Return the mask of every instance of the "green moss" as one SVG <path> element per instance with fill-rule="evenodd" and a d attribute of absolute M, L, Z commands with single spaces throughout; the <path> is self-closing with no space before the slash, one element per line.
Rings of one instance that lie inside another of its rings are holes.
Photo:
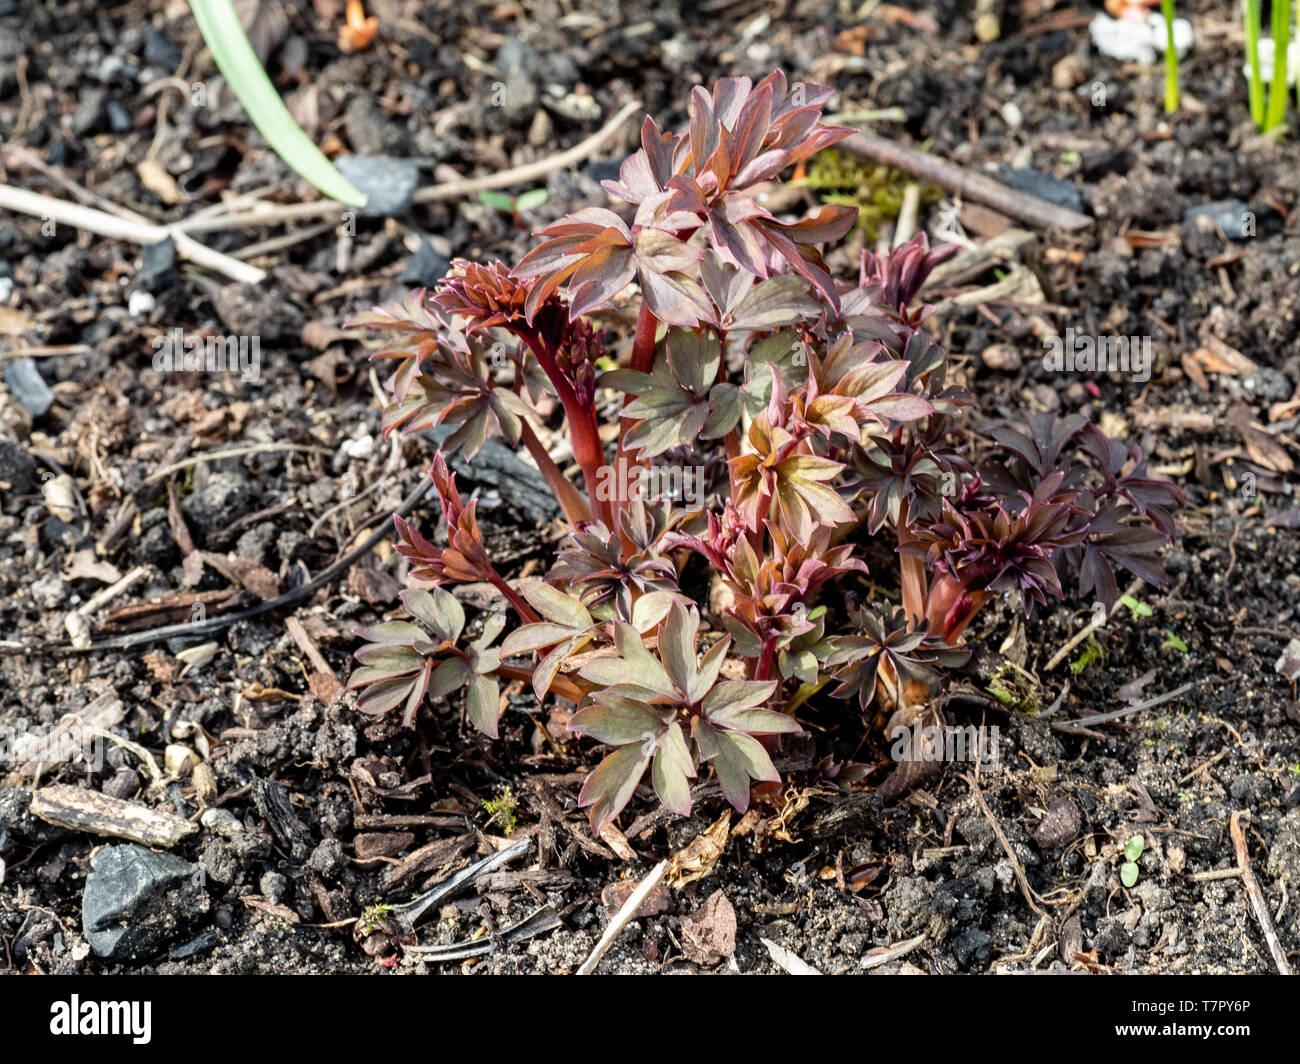
<path fill-rule="evenodd" d="M 905 187 L 915 179 L 906 174 L 850 153 L 842 153 L 835 149 L 827 149 L 813 158 L 806 177 L 798 183 L 816 192 L 823 203 L 856 206 L 859 210 L 857 226 L 870 242 L 877 239 L 882 224 L 896 220 L 901 209 Z M 922 184 L 921 205 L 928 206 L 942 198 L 943 190 L 937 186 Z"/>
<path fill-rule="evenodd" d="M 509 786 L 503 786 L 499 790 L 496 798 L 483 800 L 484 809 L 489 815 L 489 824 L 496 823 L 500 829 L 503 835 L 509 836 L 515 829 L 517 825 L 517 812 L 518 802 Z"/>
<path fill-rule="evenodd" d="M 1032 675 L 1010 662 L 1006 662 L 992 674 L 986 688 L 987 692 L 1008 708 L 1030 715 L 1035 715 L 1043 710 L 1040 690 Z"/>
<path fill-rule="evenodd" d="M 1103 651 L 1094 637 L 1090 636 L 1087 645 L 1084 650 L 1069 666 L 1072 674 L 1077 676 L 1092 664 L 1103 657 Z"/>

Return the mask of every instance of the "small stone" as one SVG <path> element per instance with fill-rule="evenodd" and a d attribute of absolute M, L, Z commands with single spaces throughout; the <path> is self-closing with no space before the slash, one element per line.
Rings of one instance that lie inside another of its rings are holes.
<path fill-rule="evenodd" d="M 202 826 L 207 830 L 227 838 L 231 838 L 243 832 L 243 828 L 238 819 L 227 810 L 220 808 L 210 808 L 203 813 L 200 819 Z"/>
<path fill-rule="evenodd" d="M 80 137 L 95 131 L 104 116 L 107 93 L 102 87 L 84 87 L 79 94 L 79 102 L 70 119 L 71 132 Z"/>
<path fill-rule="evenodd" d="M 156 301 L 153 295 L 145 291 L 135 290 L 130 295 L 128 299 L 128 312 L 131 317 L 138 318 L 144 317 L 151 313 L 156 307 Z"/>
<path fill-rule="evenodd" d="M 338 159 L 336 166 L 345 178 L 367 197 L 366 205 L 359 209 L 361 214 L 369 216 L 390 216 L 405 212 L 419 183 L 419 165 L 415 160 L 363 155 L 347 155 Z"/>
<path fill-rule="evenodd" d="M 209 907 L 206 894 L 191 881 L 196 867 L 173 855 L 155 852 L 134 844 L 108 847 L 94 854 L 82 901 L 83 933 L 98 957 L 116 960 L 141 959 L 153 955 Z"/>
<path fill-rule="evenodd" d="M 146 62 L 169 73 L 174 73 L 182 61 L 182 52 L 162 31 L 150 26 L 146 31 L 144 53 L 144 58 Z"/>
<path fill-rule="evenodd" d="M 1030 168 L 1014 168 L 1000 163 L 997 168 L 998 179 L 1013 189 L 1080 213 L 1083 209 L 1082 193 L 1074 183 L 1055 178 Z"/>
<path fill-rule="evenodd" d="M 176 280 L 176 251 L 173 239 L 169 236 L 160 241 L 142 246 L 140 252 L 140 265 L 135 278 L 137 290 L 156 293 L 172 287 Z"/>
<path fill-rule="evenodd" d="M 958 965 L 964 970 L 986 967 L 991 957 L 993 943 L 991 937 L 983 931 L 973 928 L 962 931 L 953 937 L 951 947 Z"/>
<path fill-rule="evenodd" d="M 393 121 L 374 98 L 365 92 L 353 96 L 346 109 L 344 119 L 345 131 L 352 148 L 361 156 L 390 156 L 411 154 L 410 138 L 406 131 Z"/>
<path fill-rule="evenodd" d="M 1268 857 L 1266 866 L 1268 874 L 1293 888 L 1300 887 L 1300 808 L 1293 808 L 1278 823 Z"/>
<path fill-rule="evenodd" d="M 43 416 L 54 403 L 54 394 L 42 377 L 34 359 L 28 357 L 20 359 L 7 360 L 5 364 L 5 384 L 9 391 L 24 409 L 34 418 Z"/>
<path fill-rule="evenodd" d="M 35 460 L 16 444 L 0 438 L 0 480 L 10 485 L 7 489 L 1 489 L 7 494 L 21 495 L 31 493 L 35 490 L 37 482 L 37 466 Z"/>
<path fill-rule="evenodd" d="M 110 129 L 114 133 L 126 133 L 132 128 L 133 123 L 129 113 L 119 100 L 111 98 L 106 102 L 105 109 Z"/>
<path fill-rule="evenodd" d="M 1056 849 L 1066 845 L 1078 836 L 1081 821 L 1080 813 L 1075 803 L 1066 796 L 1056 796 L 1049 801 L 1047 810 L 1034 831 L 1034 840 L 1041 849 Z"/>
<path fill-rule="evenodd" d="M 1290 380 L 1285 373 L 1272 367 L 1259 367 L 1241 379 L 1242 387 L 1262 399 L 1271 402 L 1284 402 L 1289 399 L 1293 393 L 1293 387 Z"/>
<path fill-rule="evenodd" d="M 431 287 L 436 284 L 446 275 L 450 268 L 450 259 L 438 253 L 429 240 L 422 237 L 418 241 L 417 248 L 408 261 L 400 277 L 403 283 L 425 287 Z"/>
<path fill-rule="evenodd" d="M 737 924 L 734 908 L 723 891 L 717 890 L 709 897 L 697 912 L 682 918 L 681 924 L 683 953 L 694 962 L 706 967 L 716 965 L 734 952 Z"/>
<path fill-rule="evenodd" d="M 1069 53 L 1053 65 L 1051 76 L 1053 86 L 1058 89 L 1067 90 L 1075 88 L 1086 80 L 1086 75 L 1081 62 L 1075 54 Z"/>
<path fill-rule="evenodd" d="M 262 875 L 259 885 L 259 889 L 264 897 L 273 904 L 277 904 L 284 898 L 287 893 L 289 885 L 286 877 L 280 873 L 272 871 Z"/>
<path fill-rule="evenodd" d="M 1231 199 L 1198 205 L 1185 210 L 1183 216 L 1184 224 L 1202 225 L 1212 229 L 1220 230 L 1226 238 L 1233 240 L 1247 239 L 1255 235 L 1255 217 L 1247 204 L 1237 199 Z"/>
<path fill-rule="evenodd" d="M 1022 358 L 1014 346 L 1006 344 L 992 344 L 984 349 L 981 353 L 981 360 L 984 366 L 991 370 L 1002 372 L 1013 372 L 1020 369 L 1022 365 Z"/>
<path fill-rule="evenodd" d="M 344 853 L 340 842 L 336 839 L 326 839 L 319 844 L 313 852 L 309 860 L 309 866 L 323 878 L 329 880 L 336 878 L 347 867 L 347 859 Z"/>
<path fill-rule="evenodd" d="M 548 113 L 543 109 L 538 109 L 534 114 L 527 135 L 527 141 L 530 146 L 536 148 L 544 147 L 552 142 L 554 135 L 554 124 Z"/>

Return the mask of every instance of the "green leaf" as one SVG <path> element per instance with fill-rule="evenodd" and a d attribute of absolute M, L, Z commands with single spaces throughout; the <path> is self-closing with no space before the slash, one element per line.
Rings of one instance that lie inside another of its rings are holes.
<path fill-rule="evenodd" d="M 428 696 L 432 701 L 443 697 L 465 685 L 472 672 L 467 662 L 457 656 L 443 661 L 433 673 L 428 690 Z"/>
<path fill-rule="evenodd" d="M 500 714 L 499 686 L 495 677 L 473 674 L 470 679 L 467 690 L 466 706 L 470 721 L 476 728 L 491 738 L 498 738 L 498 722 Z"/>
<path fill-rule="evenodd" d="M 695 735 L 702 757 L 713 765 L 726 798 L 740 812 L 746 811 L 749 804 L 750 779 L 778 781 L 779 775 L 761 744 L 749 735 L 715 729 L 708 723 L 698 719 L 695 723 Z"/>
<path fill-rule="evenodd" d="M 1120 874 L 1121 881 L 1126 888 L 1131 888 L 1135 886 L 1138 880 L 1140 871 L 1138 865 L 1130 861 L 1126 862 L 1121 865 Z"/>
<path fill-rule="evenodd" d="M 545 188 L 535 188 L 525 192 L 518 197 L 515 202 L 515 209 L 521 212 L 535 209 L 544 205 L 549 200 L 549 191 Z"/>
<path fill-rule="evenodd" d="M 548 620 L 568 627 L 574 630 L 584 630 L 592 626 L 593 621 L 589 612 L 576 597 L 570 596 L 541 580 L 526 580 L 519 583 L 519 590 L 532 607 Z"/>
<path fill-rule="evenodd" d="M 1127 861 L 1132 862 L 1137 862 L 1141 856 L 1144 850 L 1144 840 L 1142 834 L 1135 834 L 1128 841 L 1124 850 L 1124 855 Z"/>
<path fill-rule="evenodd" d="M 229 0 L 189 0 L 195 19 L 217 66 L 256 127 L 284 162 L 323 194 L 348 206 L 363 207 L 367 198 L 347 180 L 320 151 L 293 119 L 262 67 Z"/>
<path fill-rule="evenodd" d="M 644 634 L 660 623 L 667 614 L 675 597 L 673 591 L 651 591 L 637 599 L 632 610 L 632 624 L 638 633 Z"/>
<path fill-rule="evenodd" d="M 703 712 L 713 721 L 728 719 L 738 713 L 760 706 L 770 698 L 777 686 L 777 680 L 758 681 L 726 680 L 713 687 L 704 698 L 702 706 Z"/>
<path fill-rule="evenodd" d="M 1151 607 L 1130 595 L 1125 594 L 1120 596 L 1120 602 L 1128 608 L 1136 616 L 1148 617 L 1153 615 L 1153 611 Z"/>
<path fill-rule="evenodd" d="M 507 213 L 513 213 L 516 208 L 516 200 L 507 194 L 494 190 L 484 189 L 479 192 L 480 201 L 490 208 Z"/>
<path fill-rule="evenodd" d="M 579 795 L 579 807 L 590 807 L 589 818 L 593 834 L 598 836 L 602 827 L 615 818 L 631 798 L 650 760 L 650 754 L 638 744 L 620 748 L 605 758 L 587 778 Z"/>
<path fill-rule="evenodd" d="M 692 690 L 697 672 L 695 646 L 699 620 L 698 613 L 688 609 L 679 601 L 674 601 L 671 606 L 665 624 L 661 627 L 659 635 L 659 653 L 669 676 L 679 691 L 684 693 Z"/>
<path fill-rule="evenodd" d="M 567 657 L 587 642 L 589 637 L 578 635 L 557 646 L 542 658 L 534 668 L 533 677 L 534 691 L 540 702 L 544 699 L 555 676 Z"/>
<path fill-rule="evenodd" d="M 622 696 L 606 696 L 598 703 L 579 710 L 571 718 L 568 725 L 570 730 L 610 745 L 620 746 L 652 739 L 663 729 L 664 715 L 641 703 Z"/>
<path fill-rule="evenodd" d="M 696 777 L 696 769 L 680 727 L 677 723 L 673 723 L 661 738 L 655 753 L 652 770 L 652 782 L 656 793 L 665 807 L 682 816 L 690 816 L 691 800 L 688 778 Z"/>
<path fill-rule="evenodd" d="M 505 657 L 531 652 L 563 642 L 573 637 L 575 631 L 569 626 L 547 622 L 540 622 L 522 626 L 508 635 L 501 645 L 501 653 Z"/>
<path fill-rule="evenodd" d="M 1166 630 L 1166 638 L 1160 649 L 1172 649 L 1182 653 L 1188 653 L 1188 645 L 1171 631 Z"/>
<path fill-rule="evenodd" d="M 434 588 L 432 592 L 421 589 L 410 588 L 402 591 L 399 596 L 407 611 L 430 628 L 441 639 L 454 642 L 458 639 L 465 625 L 464 609 L 454 595 L 442 588 Z"/>

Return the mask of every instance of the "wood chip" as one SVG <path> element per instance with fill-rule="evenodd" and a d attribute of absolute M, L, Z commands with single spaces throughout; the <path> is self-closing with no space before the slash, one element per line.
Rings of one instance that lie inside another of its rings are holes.
<path fill-rule="evenodd" d="M 140 803 L 119 800 L 100 793 L 69 785 L 51 785 L 33 793 L 30 809 L 32 814 L 49 823 L 71 830 L 109 837 L 126 839 L 147 846 L 170 847 L 197 830 L 197 825 L 173 815 L 154 810 Z"/>

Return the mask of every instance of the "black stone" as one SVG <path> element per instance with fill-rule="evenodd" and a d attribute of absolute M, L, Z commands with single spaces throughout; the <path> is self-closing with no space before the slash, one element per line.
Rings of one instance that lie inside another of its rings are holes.
<path fill-rule="evenodd" d="M 450 268 L 450 260 L 436 251 L 428 239 L 421 237 L 415 251 L 408 261 L 400 277 L 403 283 L 425 287 L 431 287 L 443 278 Z"/>
<path fill-rule="evenodd" d="M 1184 210 L 1183 219 L 1184 224 L 1195 224 L 1200 217 L 1207 217 L 1228 239 L 1237 240 L 1247 239 L 1255 234 L 1247 231 L 1247 218 L 1253 219 L 1249 206 L 1236 198 L 1203 204 Z"/>
<path fill-rule="evenodd" d="M 363 155 L 348 155 L 337 159 L 337 167 L 344 177 L 367 197 L 366 205 L 358 210 L 368 216 L 387 216 L 401 214 L 410 206 L 411 198 L 419 184 L 419 166 L 415 160 Z"/>
<path fill-rule="evenodd" d="M 54 403 L 54 394 L 42 377 L 34 359 L 28 357 L 20 359 L 5 361 L 5 384 L 10 392 L 32 417 L 42 417 Z"/>
<path fill-rule="evenodd" d="M 1079 213 L 1083 211 L 1082 195 L 1078 187 L 1071 182 L 1058 179 L 1029 168 L 1013 168 L 999 163 L 997 174 L 999 180 L 1016 190 Z"/>
<path fill-rule="evenodd" d="M 173 286 L 177 278 L 176 264 L 177 260 L 175 245 L 172 237 L 168 236 L 162 240 L 152 244 L 143 245 L 140 252 L 141 262 L 135 278 L 137 288 L 144 291 L 156 293 L 161 292 Z"/>
<path fill-rule="evenodd" d="M 118 960 L 148 958 L 183 931 L 196 916 L 208 910 L 207 895 L 191 881 L 196 867 L 170 854 L 155 852 L 135 844 L 108 847 L 94 855 L 82 900 L 83 933 L 97 957 Z"/>

